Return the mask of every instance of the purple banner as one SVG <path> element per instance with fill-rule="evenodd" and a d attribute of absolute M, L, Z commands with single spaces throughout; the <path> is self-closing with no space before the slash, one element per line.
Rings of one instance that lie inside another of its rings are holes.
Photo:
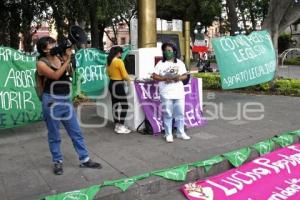
<path fill-rule="evenodd" d="M 135 87 L 140 104 L 144 112 L 146 117 L 150 123 L 152 127 L 154 134 L 161 132 L 164 128 L 163 129 L 162 112 L 162 107 L 160 103 L 160 98 L 158 86 L 158 83 L 154 81 L 150 82 L 135 82 Z M 199 96 L 198 79 L 196 78 L 191 78 L 188 84 L 184 85 L 185 95 L 185 125 L 187 128 L 194 127 L 198 127 L 202 126 L 206 124 L 206 122 L 203 117 L 201 107 Z"/>

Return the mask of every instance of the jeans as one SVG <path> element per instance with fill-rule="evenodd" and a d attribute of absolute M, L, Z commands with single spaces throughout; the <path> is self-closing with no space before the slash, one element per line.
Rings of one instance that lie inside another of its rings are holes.
<path fill-rule="evenodd" d="M 165 130 L 165 134 L 166 136 L 172 134 L 172 127 L 173 116 L 175 119 L 175 125 L 177 130 L 176 135 L 180 135 L 185 133 L 184 130 L 184 99 L 168 99 L 161 97 L 161 101 L 163 110 L 163 121 Z"/>
<path fill-rule="evenodd" d="M 61 152 L 60 146 L 61 142 L 61 136 L 59 130 L 59 125 L 61 121 L 72 141 L 74 147 L 76 151 L 79 156 L 79 159 L 81 163 L 85 162 L 89 160 L 88 150 L 87 150 L 77 118 L 72 104 L 70 100 L 65 96 L 53 96 L 47 93 L 43 93 L 42 100 L 42 104 L 43 116 L 47 126 L 48 132 L 48 142 L 53 162 L 63 162 L 63 156 Z"/>

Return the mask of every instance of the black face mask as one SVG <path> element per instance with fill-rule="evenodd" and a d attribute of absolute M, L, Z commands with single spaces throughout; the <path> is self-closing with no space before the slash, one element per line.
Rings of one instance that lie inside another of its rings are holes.
<path fill-rule="evenodd" d="M 60 55 L 64 54 L 63 53 L 63 49 L 58 46 L 54 46 L 56 47 L 51 48 L 49 53 L 50 53 L 51 56 Z"/>

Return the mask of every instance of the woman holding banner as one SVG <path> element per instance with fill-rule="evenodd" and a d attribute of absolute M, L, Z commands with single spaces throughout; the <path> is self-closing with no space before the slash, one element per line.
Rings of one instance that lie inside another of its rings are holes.
<path fill-rule="evenodd" d="M 187 79 L 187 73 L 185 65 L 182 61 L 177 58 L 177 51 L 174 45 L 170 43 L 164 43 L 162 46 L 163 55 L 163 59 L 158 62 L 152 75 L 153 79 L 159 81 L 159 90 L 161 101 L 163 108 L 163 117 L 165 133 L 166 141 L 169 142 L 173 142 L 172 127 L 173 116 L 175 118 L 176 128 L 177 128 L 176 137 L 185 140 L 189 140 L 190 136 L 187 135 L 184 130 L 184 113 L 185 99 L 184 86 L 182 81 Z"/>
<path fill-rule="evenodd" d="M 38 40 L 37 45 L 37 49 L 39 53 L 39 57 L 36 66 L 39 79 L 42 79 L 43 86 L 42 103 L 43 116 L 47 126 L 48 132 L 48 141 L 50 150 L 54 164 L 53 172 L 57 175 L 63 174 L 63 158 L 60 147 L 61 142 L 61 138 L 59 130 L 59 124 L 62 123 L 71 139 L 74 147 L 79 157 L 80 163 L 80 167 L 95 168 L 101 168 L 100 164 L 92 161 L 89 157 L 88 151 L 84 141 L 80 127 L 71 101 L 70 100 L 71 83 L 69 70 L 72 50 L 71 48 L 67 48 L 63 55 L 58 55 L 56 40 L 50 37 L 43 37 Z"/>
<path fill-rule="evenodd" d="M 130 81 L 130 78 L 126 70 L 125 65 L 122 59 L 121 58 L 123 51 L 122 47 L 118 46 L 113 46 L 110 50 L 109 54 L 107 58 L 107 64 L 108 68 L 107 69 L 109 78 L 110 78 L 109 86 L 109 90 L 111 94 L 112 107 L 114 123 L 115 123 L 115 132 L 119 134 L 127 134 L 131 132 L 129 128 L 124 125 L 125 123 L 125 119 L 127 114 L 128 106 L 127 96 L 124 87 L 124 81 Z M 120 113 L 118 112 L 118 108 L 120 105 L 121 109 Z"/>

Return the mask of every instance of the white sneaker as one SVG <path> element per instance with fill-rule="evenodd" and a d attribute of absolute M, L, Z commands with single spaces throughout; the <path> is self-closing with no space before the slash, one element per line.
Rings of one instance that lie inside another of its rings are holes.
<path fill-rule="evenodd" d="M 171 143 L 173 142 L 173 136 L 174 135 L 170 134 L 166 136 L 166 142 Z"/>
<path fill-rule="evenodd" d="M 176 135 L 177 138 L 185 140 L 189 140 L 192 138 L 185 133 L 184 133 L 180 135 Z"/>
<path fill-rule="evenodd" d="M 116 133 L 119 128 L 121 124 L 117 123 L 116 122 L 114 130 Z"/>
<path fill-rule="evenodd" d="M 116 133 L 121 134 L 127 134 L 131 132 L 131 130 L 129 130 L 126 126 L 122 125 L 121 125 L 116 129 L 118 130 L 115 130 Z"/>

